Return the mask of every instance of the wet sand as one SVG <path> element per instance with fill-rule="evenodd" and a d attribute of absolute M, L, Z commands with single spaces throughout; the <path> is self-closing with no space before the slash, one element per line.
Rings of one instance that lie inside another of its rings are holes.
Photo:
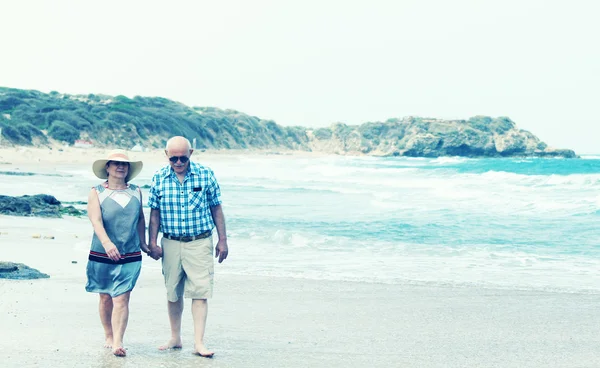
<path fill-rule="evenodd" d="M 91 230 L 86 219 L 47 219 L 0 216 L 0 259 L 24 263 L 50 275 L 49 279 L 20 281 L 0 279 L 0 366 L 6 367 L 371 367 L 600 367 L 599 295 L 571 294 L 431 286 L 392 285 L 275 278 L 227 274 L 227 262 L 235 262 L 235 247 L 226 263 L 216 266 L 215 297 L 210 300 L 206 344 L 217 353 L 212 360 L 193 356 L 190 304 L 186 302 L 183 329 L 184 349 L 176 351 L 160 352 L 156 348 L 166 340 L 169 332 L 164 288 L 159 264 L 146 257 L 140 279 L 131 297 L 131 313 L 125 341 L 129 356 L 119 359 L 102 347 L 103 335 L 97 311 L 97 295 L 85 292 L 85 267 Z M 32 239 L 33 232 L 54 235 L 56 239 Z"/>

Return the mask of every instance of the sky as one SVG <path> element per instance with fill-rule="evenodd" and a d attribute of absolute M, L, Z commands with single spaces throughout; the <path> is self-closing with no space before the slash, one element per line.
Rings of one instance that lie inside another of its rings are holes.
<path fill-rule="evenodd" d="M 597 112 L 600 102 L 600 20 L 600 2 L 593 0 L 479 0 L 318 0 L 274 0 L 114 1 L 21 0 L 0 2 L 0 86 L 72 94 L 98 94 L 134 96 L 161 96 L 192 106 L 210 106 L 233 109 L 287 126 L 324 127 L 339 121 L 350 125 L 410 116 L 465 120 L 474 115 L 509 116 L 519 128 L 529 130 L 552 147 L 575 149 L 578 154 L 599 153 L 600 118 Z"/>

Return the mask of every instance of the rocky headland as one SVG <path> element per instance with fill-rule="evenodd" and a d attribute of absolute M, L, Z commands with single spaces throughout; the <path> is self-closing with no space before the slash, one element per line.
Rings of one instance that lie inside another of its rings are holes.
<path fill-rule="evenodd" d="M 195 142 L 197 149 L 294 150 L 349 155 L 432 157 L 446 156 L 495 157 L 531 156 L 540 157 L 578 157 L 573 150 L 554 148 L 539 140 L 533 133 L 521 129 L 508 117 L 475 116 L 464 120 L 447 120 L 417 117 L 394 118 L 378 122 L 368 122 L 358 125 L 335 123 L 328 127 L 313 129 L 297 126 L 281 126 L 271 120 L 266 120 L 234 110 L 224 110 L 212 107 L 191 107 L 160 97 L 135 97 L 96 95 L 70 95 L 54 92 L 47 94 L 36 91 L 0 87 L 0 125 L 3 145 L 47 147 L 55 145 L 92 145 L 99 148 L 160 149 L 171 135 L 182 135 Z"/>

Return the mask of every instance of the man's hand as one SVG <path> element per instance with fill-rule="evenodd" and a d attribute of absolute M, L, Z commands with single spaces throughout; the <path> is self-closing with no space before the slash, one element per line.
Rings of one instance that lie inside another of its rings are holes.
<path fill-rule="evenodd" d="M 218 263 L 222 263 L 227 257 L 228 253 L 228 247 L 226 239 L 222 239 L 224 240 L 219 240 L 215 248 L 215 258 L 219 257 L 218 258 Z"/>
<path fill-rule="evenodd" d="M 157 260 L 161 258 L 162 256 L 162 248 L 156 245 L 149 245 L 149 250 L 148 255 L 155 260 Z"/>

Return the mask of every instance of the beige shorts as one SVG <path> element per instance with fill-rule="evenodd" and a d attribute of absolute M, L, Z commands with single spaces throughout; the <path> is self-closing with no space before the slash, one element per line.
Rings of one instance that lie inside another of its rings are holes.
<path fill-rule="evenodd" d="M 163 254 L 162 260 L 163 272 L 167 294 L 168 301 L 175 302 L 184 296 L 185 290 L 185 298 L 198 299 L 212 298 L 213 286 L 214 265 L 213 258 L 213 246 L 212 237 L 210 237 L 189 242 L 184 242 L 167 239 L 163 237 L 161 243 Z"/>

